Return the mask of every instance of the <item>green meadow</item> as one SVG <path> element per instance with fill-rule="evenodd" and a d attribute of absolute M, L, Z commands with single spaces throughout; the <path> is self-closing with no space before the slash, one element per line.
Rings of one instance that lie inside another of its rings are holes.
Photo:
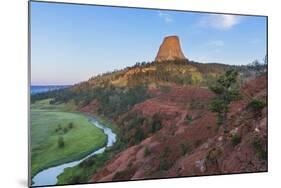
<path fill-rule="evenodd" d="M 79 159 L 106 144 L 106 135 L 99 129 L 90 123 L 87 117 L 79 113 L 71 112 L 75 109 L 75 105 L 71 104 L 49 105 L 49 99 L 38 101 L 31 105 L 31 175 L 33 176 L 40 171 L 49 167 Z"/>

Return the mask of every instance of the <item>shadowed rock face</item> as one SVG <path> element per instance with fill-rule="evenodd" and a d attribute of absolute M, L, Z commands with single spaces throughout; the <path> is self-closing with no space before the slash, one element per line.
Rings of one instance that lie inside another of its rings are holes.
<path fill-rule="evenodd" d="M 157 55 L 155 59 L 155 61 L 159 62 L 167 60 L 174 60 L 181 59 L 186 60 L 186 58 L 183 53 L 180 46 L 180 42 L 178 36 L 167 36 L 169 37 L 165 37 L 160 47 Z"/>

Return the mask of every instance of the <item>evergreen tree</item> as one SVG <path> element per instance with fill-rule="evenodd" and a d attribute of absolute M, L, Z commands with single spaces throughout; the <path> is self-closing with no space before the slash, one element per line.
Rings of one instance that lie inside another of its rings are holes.
<path fill-rule="evenodd" d="M 239 92 L 238 81 L 237 82 L 238 73 L 234 70 L 227 70 L 225 74 L 220 76 L 213 85 L 212 85 L 208 88 L 216 94 L 216 96 L 211 100 L 210 105 L 210 110 L 217 113 L 217 123 L 219 126 L 222 125 L 224 126 L 224 133 L 228 132 L 227 125 L 226 126 L 227 115 L 229 108 L 229 104 L 233 101 L 237 100 L 240 96 Z"/>

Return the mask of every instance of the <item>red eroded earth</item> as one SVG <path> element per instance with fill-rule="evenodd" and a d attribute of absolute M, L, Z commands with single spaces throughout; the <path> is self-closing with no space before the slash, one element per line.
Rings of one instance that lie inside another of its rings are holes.
<path fill-rule="evenodd" d="M 211 91 L 205 88 L 195 87 L 186 87 L 172 86 L 169 92 L 162 93 L 154 89 L 150 89 L 156 96 L 136 105 L 128 113 L 138 114 L 145 118 L 151 118 L 157 113 L 161 120 L 162 127 L 154 133 L 150 134 L 139 143 L 135 144 L 129 144 L 129 147 L 114 156 L 111 160 L 107 161 L 104 167 L 97 171 L 90 180 L 92 182 L 102 182 L 116 180 L 126 180 L 169 177 L 204 175 L 263 171 L 267 171 L 267 107 L 264 107 L 259 113 L 249 107 L 249 102 L 254 99 L 261 99 L 266 101 L 267 97 L 267 77 L 263 76 L 254 80 L 250 81 L 241 87 L 242 99 L 231 103 L 227 122 L 229 132 L 224 135 L 223 128 L 216 125 L 216 114 L 209 111 L 208 106 L 210 99 L 215 96 Z M 82 111 L 93 111 L 98 104 L 94 100 L 90 105 L 83 108 Z M 145 122 L 141 127 L 145 132 Z"/>

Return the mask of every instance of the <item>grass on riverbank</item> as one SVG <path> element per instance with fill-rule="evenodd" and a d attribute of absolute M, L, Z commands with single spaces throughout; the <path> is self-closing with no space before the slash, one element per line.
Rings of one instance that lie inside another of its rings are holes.
<path fill-rule="evenodd" d="M 122 150 L 126 147 L 126 145 L 120 141 L 119 130 L 116 124 L 115 124 L 104 117 L 95 115 L 95 118 L 104 125 L 112 129 L 115 134 L 116 132 L 117 136 L 117 142 L 111 147 L 106 149 L 105 152 L 91 157 L 80 163 L 79 165 L 65 169 L 63 173 L 58 176 L 58 185 L 63 184 L 72 184 L 83 183 L 88 182 L 93 175 L 100 169 L 104 166 L 105 163 L 109 160 L 116 154 Z"/>
<path fill-rule="evenodd" d="M 103 167 L 104 167 L 105 163 L 118 153 L 123 149 L 125 148 L 125 146 L 120 140 L 111 147 L 112 148 L 107 148 L 104 153 L 99 154 L 91 157 L 82 162 L 76 166 L 72 167 L 66 168 L 63 173 L 58 176 L 58 181 L 57 185 L 66 184 L 73 184 L 89 182 L 89 181 L 94 174 Z"/>
<path fill-rule="evenodd" d="M 88 182 L 91 177 L 97 172 L 97 170 L 103 167 L 106 161 L 107 161 L 111 158 L 109 152 L 104 152 L 106 153 L 99 154 L 91 157 L 87 159 L 81 163 L 74 167 L 66 168 L 62 174 L 58 176 L 58 185 L 63 184 L 71 184 L 84 183 Z"/>
<path fill-rule="evenodd" d="M 78 159 L 103 146 L 106 142 L 106 135 L 99 129 L 91 124 L 86 117 L 77 113 L 63 112 L 68 109 L 74 109 L 73 105 L 66 105 L 62 104 L 58 105 L 50 105 L 47 100 L 43 100 L 31 105 L 31 175 L 33 176 L 41 170 L 53 166 Z M 59 144 L 59 140 L 63 140 L 63 144 Z"/>

